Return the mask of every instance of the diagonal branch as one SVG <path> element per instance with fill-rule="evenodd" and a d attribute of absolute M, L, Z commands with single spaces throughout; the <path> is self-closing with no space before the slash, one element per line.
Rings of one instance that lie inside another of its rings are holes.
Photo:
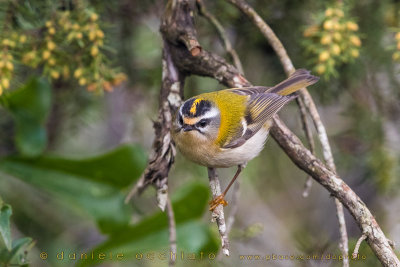
<path fill-rule="evenodd" d="M 276 117 L 274 119 L 275 126 L 271 128 L 271 134 L 281 147 L 298 167 L 310 175 L 319 183 L 323 186 L 347 208 L 356 221 L 359 227 L 367 237 L 367 242 L 378 258 L 381 262 L 383 266 L 400 266 L 400 262 L 390 245 L 387 239 L 373 216 L 365 204 L 337 174 L 327 167 L 309 151 L 303 145 L 299 139 Z"/>

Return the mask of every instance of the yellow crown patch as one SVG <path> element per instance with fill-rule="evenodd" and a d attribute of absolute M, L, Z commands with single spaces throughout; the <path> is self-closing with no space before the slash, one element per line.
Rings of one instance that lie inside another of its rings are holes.
<path fill-rule="evenodd" d="M 193 103 L 190 110 L 190 113 L 194 115 L 195 113 L 196 115 L 197 104 L 198 104 L 204 99 L 198 98 L 193 102 Z"/>

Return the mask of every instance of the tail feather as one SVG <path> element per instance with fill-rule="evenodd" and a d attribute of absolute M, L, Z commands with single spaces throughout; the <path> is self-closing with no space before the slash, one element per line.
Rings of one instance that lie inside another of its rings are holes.
<path fill-rule="evenodd" d="M 289 95 L 301 89 L 302 88 L 306 87 L 315 83 L 319 80 L 319 77 L 311 75 L 310 72 L 304 69 L 300 69 L 298 70 L 297 70 L 286 79 L 277 85 L 269 89 L 268 92 L 274 93 L 285 96 L 285 95 Z"/>

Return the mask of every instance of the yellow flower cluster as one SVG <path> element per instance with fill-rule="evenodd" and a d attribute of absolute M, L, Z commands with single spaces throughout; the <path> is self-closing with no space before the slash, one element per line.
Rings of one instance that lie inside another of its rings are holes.
<path fill-rule="evenodd" d="M 10 87 L 10 82 L 12 78 L 14 70 L 13 55 L 11 54 L 11 50 L 16 48 L 16 47 L 25 43 L 27 38 L 25 35 L 12 34 L 12 35 L 1 40 L 0 45 L 0 95 L 2 95 L 4 91 Z"/>
<path fill-rule="evenodd" d="M 361 46 L 361 41 L 358 32 L 359 29 L 358 24 L 349 18 L 344 5 L 340 2 L 334 6 L 327 8 L 316 23 L 306 28 L 303 34 L 305 38 L 303 43 L 308 51 L 313 55 L 313 63 L 315 66 L 315 71 L 319 74 L 328 77 L 332 74 L 336 74 L 336 66 L 353 60 L 359 56 L 359 50 Z"/>
<path fill-rule="evenodd" d="M 58 11 L 52 15 L 52 19 L 44 22 L 43 26 L 40 30 L 41 36 L 17 35 L 18 40 L 10 39 L 0 39 L 0 50 L 2 47 L 3 54 L 0 54 L 0 94 L 4 89 L 9 87 L 13 69 L 12 56 L 7 48 L 14 48 L 17 44 L 21 44 L 25 43 L 25 47 L 20 46 L 20 51 L 13 49 L 13 52 L 16 58 L 14 62 L 29 66 L 33 68 L 41 67 L 45 76 L 52 80 L 65 79 L 73 79 L 81 86 L 85 86 L 88 90 L 97 92 L 106 91 L 111 91 L 113 87 L 119 84 L 125 80 L 126 76 L 109 67 L 106 56 L 102 52 L 105 36 L 99 25 L 99 15 L 87 9 L 78 10 L 71 11 Z"/>

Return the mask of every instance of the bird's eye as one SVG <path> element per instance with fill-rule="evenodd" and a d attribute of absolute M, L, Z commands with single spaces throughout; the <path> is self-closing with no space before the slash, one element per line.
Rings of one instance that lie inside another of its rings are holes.
<path fill-rule="evenodd" d="M 207 126 L 208 124 L 208 120 L 203 119 L 201 120 L 197 123 L 197 126 L 203 128 Z"/>

